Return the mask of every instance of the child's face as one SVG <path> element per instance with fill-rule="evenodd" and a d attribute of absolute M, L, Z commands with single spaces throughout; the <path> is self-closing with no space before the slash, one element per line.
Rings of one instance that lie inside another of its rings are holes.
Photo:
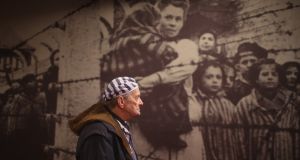
<path fill-rule="evenodd" d="M 199 48 L 202 51 L 209 51 L 214 49 L 215 48 L 216 40 L 213 34 L 211 33 L 205 33 L 201 35 L 198 42 Z"/>
<path fill-rule="evenodd" d="M 235 72 L 234 68 L 230 67 L 224 67 L 225 74 L 226 80 L 225 78 L 224 88 L 228 89 L 232 88 L 234 83 L 235 77 Z"/>
<path fill-rule="evenodd" d="M 215 94 L 221 90 L 222 84 L 222 72 L 220 67 L 209 66 L 206 70 L 202 78 L 203 89 L 210 94 Z"/>
<path fill-rule="evenodd" d="M 286 85 L 290 87 L 294 87 L 296 86 L 299 72 L 297 68 L 298 67 L 291 66 L 293 67 L 288 67 L 286 71 L 286 76 L 285 74 L 287 82 L 286 82 L 287 84 Z"/>
<path fill-rule="evenodd" d="M 261 69 L 259 73 L 258 78 L 256 82 L 261 88 L 272 89 L 274 89 L 278 87 L 279 83 L 279 76 L 277 71 L 276 70 L 276 66 L 273 64 L 263 64 L 265 65 L 261 65 Z"/>

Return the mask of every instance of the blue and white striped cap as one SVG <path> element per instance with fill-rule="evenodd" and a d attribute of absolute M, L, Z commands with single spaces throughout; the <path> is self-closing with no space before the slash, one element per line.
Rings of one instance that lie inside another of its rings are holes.
<path fill-rule="evenodd" d="M 102 97 L 105 101 L 108 101 L 118 96 L 126 94 L 138 88 L 138 84 L 134 78 L 128 77 L 120 77 L 113 79 L 107 86 L 105 89 L 103 94 Z"/>

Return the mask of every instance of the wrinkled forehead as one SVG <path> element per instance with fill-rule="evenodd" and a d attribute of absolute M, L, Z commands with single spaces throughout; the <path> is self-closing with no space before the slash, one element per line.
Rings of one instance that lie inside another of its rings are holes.
<path fill-rule="evenodd" d="M 129 93 L 130 95 L 135 96 L 139 96 L 140 95 L 140 91 L 139 88 L 137 88 L 135 89 Z"/>
<path fill-rule="evenodd" d="M 125 94 L 124 96 L 135 99 L 139 98 L 141 95 L 139 88 L 137 88 Z"/>

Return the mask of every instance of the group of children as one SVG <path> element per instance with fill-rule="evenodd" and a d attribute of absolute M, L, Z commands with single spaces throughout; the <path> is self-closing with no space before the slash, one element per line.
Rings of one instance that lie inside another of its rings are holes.
<path fill-rule="evenodd" d="M 193 73 L 193 101 L 189 107 L 189 116 L 191 124 L 199 127 L 203 135 L 204 146 L 207 159 L 275 159 L 279 158 L 288 159 L 296 159 L 300 157 L 299 152 L 295 148 L 299 147 L 299 126 L 300 122 L 299 109 L 299 90 L 297 91 L 300 85 L 299 81 L 300 77 L 300 66 L 298 62 L 290 62 L 280 65 L 273 59 L 268 58 L 268 51 L 256 43 L 251 43 L 247 42 L 240 44 L 234 58 L 225 58 L 222 53 L 217 53 L 217 37 L 211 30 L 200 35 L 197 40 L 199 48 L 199 56 L 202 58 L 198 65 L 198 69 Z"/>

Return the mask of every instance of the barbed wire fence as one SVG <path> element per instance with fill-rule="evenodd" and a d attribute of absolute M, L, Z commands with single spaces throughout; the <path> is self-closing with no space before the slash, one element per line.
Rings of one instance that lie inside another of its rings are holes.
<path fill-rule="evenodd" d="M 204 127 L 215 127 L 235 129 L 240 128 L 244 128 L 246 127 L 252 129 L 267 129 L 274 130 L 277 132 L 287 132 L 295 134 L 299 134 L 300 130 L 292 128 L 275 128 L 272 126 L 254 126 L 256 125 L 250 126 L 239 125 L 231 124 L 233 125 L 215 124 L 206 124 L 200 123 L 197 125 Z M 77 13 L 81 10 L 90 6 L 98 0 L 92 0 L 84 5 L 67 14 L 36 33 L 10 49 L 14 50 L 22 46 L 39 35 L 54 27 L 58 23 L 71 16 Z M 243 21 L 251 19 L 256 18 L 269 14 L 277 14 L 281 12 L 289 10 L 296 9 L 300 7 L 300 5 L 296 5 L 290 2 L 283 7 L 278 9 L 266 10 L 264 12 L 252 15 L 247 15 L 247 14 L 256 12 L 256 10 L 248 12 L 240 16 L 239 21 Z M 276 34 L 284 34 L 291 35 L 295 31 L 299 30 L 300 26 L 297 26 L 292 29 L 284 31 L 272 31 L 253 36 L 254 37 L 241 38 L 237 40 L 227 41 L 218 45 L 228 45 L 233 43 L 237 43 L 248 40 L 266 36 L 270 36 Z M 56 82 L 62 85 L 67 85 L 79 83 L 87 83 L 95 81 L 100 81 L 100 75 L 96 75 L 91 77 L 76 79 L 72 79 Z M 269 49 L 267 52 L 275 54 L 283 52 L 292 52 L 296 53 L 300 51 L 300 48 L 282 48 L 280 49 Z M 68 154 L 75 155 L 75 151 L 73 150 L 52 146 L 49 146 L 49 148 L 52 152 L 57 153 L 62 152 Z M 143 160 L 162 160 L 153 155 L 154 151 L 153 150 L 152 154 L 146 155 L 138 155 Z M 59 120 L 59 118 L 68 118 L 68 119 L 73 117 L 73 115 L 68 115 L 59 113 L 57 114 L 53 114 L 51 115 L 54 119 Z M 181 64 L 170 66 L 165 67 L 167 68 L 180 67 L 188 65 L 199 65 L 199 62 L 192 62 L 187 64 Z M 93 41 L 99 41 L 108 40 L 108 37 L 104 37 L 100 38 Z M 0 115 L 4 117 L 7 116 L 21 116 L 19 115 L 13 115 L 5 114 L 7 115 Z M 85 42 L 80 45 L 85 45 L 91 42 Z M 262 27 L 267 27 L 274 24 L 270 24 Z M 249 30 L 246 32 L 250 32 L 254 30 Z"/>

